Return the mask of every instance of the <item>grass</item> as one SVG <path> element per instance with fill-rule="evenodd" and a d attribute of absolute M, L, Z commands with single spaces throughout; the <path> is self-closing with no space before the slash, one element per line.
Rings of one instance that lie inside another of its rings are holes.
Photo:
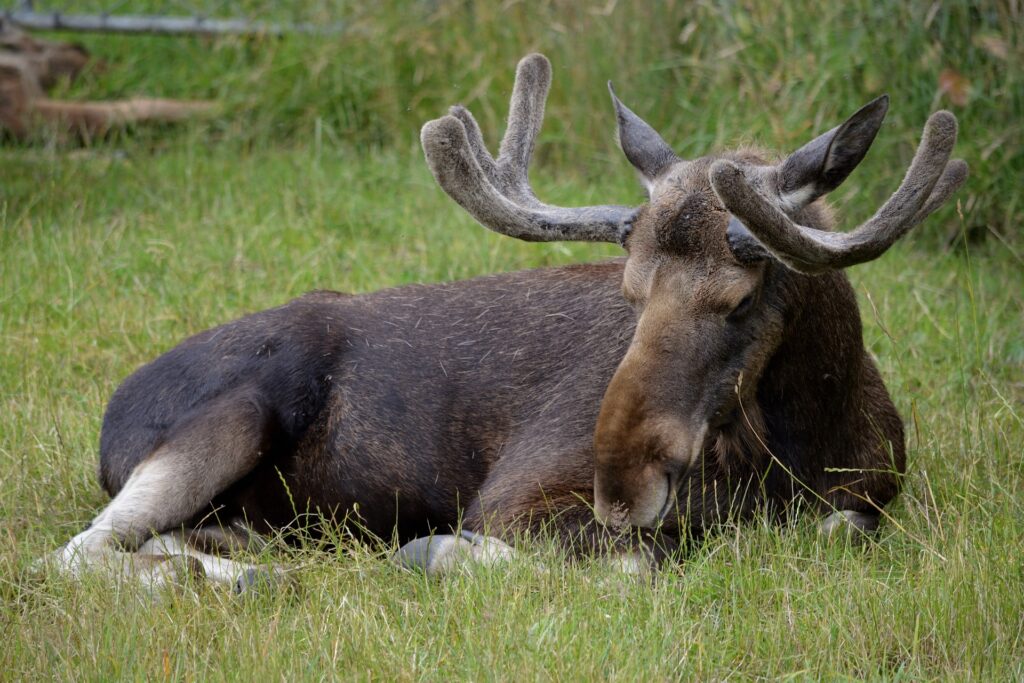
<path fill-rule="evenodd" d="M 183 130 L 139 131 L 83 150 L 44 144 L 0 148 L 0 340 L 0 539 L 0 679 L 513 679 L 820 678 L 1020 680 L 1024 675 L 1024 531 L 1021 493 L 1024 489 L 1024 270 L 1021 258 L 1022 84 L 1019 10 L 1008 4 L 900 5 L 793 3 L 776 12 L 769 3 L 666 3 L 659 16 L 645 4 L 613 6 L 607 15 L 557 2 L 504 7 L 419 3 L 411 16 L 387 0 L 368 9 L 349 8 L 353 33 L 343 43 L 308 39 L 215 41 L 90 36 L 85 41 L 111 65 L 67 89 L 66 96 L 114 96 L 136 92 L 180 96 L 217 96 L 229 105 L 222 119 Z M 958 199 L 878 261 L 850 271 L 862 305 L 867 342 L 908 425 L 910 473 L 877 542 L 862 548 L 822 541 L 810 519 L 784 529 L 754 522 L 708 539 L 684 561 L 648 582 L 619 577 L 598 562 L 566 567 L 543 542 L 526 547 L 550 568 L 539 575 L 527 562 L 433 582 L 385 563 L 382 551 L 346 542 L 278 551 L 300 569 L 298 592 L 238 600 L 216 589 L 164 594 L 155 605 L 138 587 L 88 580 L 80 585 L 30 570 L 32 562 L 76 533 L 106 501 L 95 480 L 96 446 L 104 403 L 127 373 L 193 332 L 319 287 L 361 292 L 389 286 L 600 258 L 616 251 L 604 246 L 520 243 L 483 232 L 438 192 L 414 146 L 417 125 L 460 99 L 478 112 L 486 133 L 497 136 L 514 60 L 533 48 L 549 53 L 556 69 L 552 102 L 532 178 L 542 198 L 564 204 L 639 201 L 635 181 L 613 147 L 603 78 L 614 76 L 621 95 L 688 153 L 751 141 L 787 150 L 886 89 L 894 108 L 870 156 L 834 199 L 849 221 L 865 218 L 898 181 L 929 109 L 951 106 L 962 122 L 959 153 L 972 164 L 972 179 Z M 936 93 L 940 69 L 955 68 L 972 84 L 967 104 L 959 107 Z M 945 248 L 947 238 L 966 226 L 990 238 Z M 1005 41 L 1007 59 L 992 51 L 992 39 Z"/>

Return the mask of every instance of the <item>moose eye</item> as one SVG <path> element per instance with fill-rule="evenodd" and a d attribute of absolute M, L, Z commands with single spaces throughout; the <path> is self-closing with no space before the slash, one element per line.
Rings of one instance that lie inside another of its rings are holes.
<path fill-rule="evenodd" d="M 728 315 L 729 320 L 737 320 L 745 316 L 751 309 L 755 298 L 753 293 L 744 297 Z"/>

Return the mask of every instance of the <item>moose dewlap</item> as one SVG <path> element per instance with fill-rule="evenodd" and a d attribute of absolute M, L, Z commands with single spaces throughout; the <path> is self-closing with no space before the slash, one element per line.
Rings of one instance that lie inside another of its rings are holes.
<path fill-rule="evenodd" d="M 601 263 L 489 276 L 456 283 L 403 287 L 356 297 L 320 291 L 193 336 L 131 375 L 110 399 L 100 437 L 100 480 L 113 499 L 88 528 L 56 553 L 59 566 L 72 573 L 89 566 L 158 583 L 197 573 L 244 588 L 260 579 L 254 569 L 226 558 L 227 552 L 273 530 L 325 517 L 365 535 L 411 542 L 396 558 L 430 570 L 508 557 L 516 535 L 544 530 L 575 553 L 603 553 L 659 561 L 681 535 L 759 511 L 781 515 L 798 507 L 826 517 L 825 527 L 875 528 L 881 509 L 896 495 L 905 465 L 903 425 L 863 341 L 856 299 L 842 268 L 873 259 L 947 200 L 967 176 L 966 164 L 949 158 L 956 139 L 956 119 L 946 111 L 933 114 L 902 185 L 871 219 L 851 231 L 834 232 L 820 197 L 839 186 L 862 159 L 880 128 L 889 101 L 882 96 L 774 165 L 749 150 L 681 160 L 653 129 L 612 95 L 622 149 L 649 193 L 643 206 L 555 207 L 538 200 L 528 182 L 528 167 L 541 122 L 552 69 L 544 56 L 534 54 L 519 62 L 506 132 L 497 159 L 489 155 L 472 114 L 460 106 L 422 128 L 422 143 L 430 169 L 443 190 L 485 227 L 522 240 L 601 240 L 623 245 L 626 257 Z"/>

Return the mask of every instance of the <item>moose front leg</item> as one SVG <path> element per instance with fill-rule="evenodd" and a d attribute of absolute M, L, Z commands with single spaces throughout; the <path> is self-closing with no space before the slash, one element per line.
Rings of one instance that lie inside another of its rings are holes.
<path fill-rule="evenodd" d="M 837 510 L 823 519 L 821 523 L 821 532 L 827 536 L 844 534 L 854 537 L 854 532 L 860 532 L 860 534 L 872 534 L 879 528 L 879 513 L 862 512 L 854 510 Z"/>
<path fill-rule="evenodd" d="M 405 568 L 421 570 L 431 576 L 441 576 L 463 569 L 479 566 L 495 566 L 515 560 L 522 556 L 509 543 L 525 537 L 554 537 L 570 559 L 595 558 L 627 574 L 645 574 L 664 561 L 676 551 L 677 541 L 655 531 L 632 528 L 614 530 L 596 521 L 591 507 L 575 497 L 570 501 L 540 503 L 531 513 L 518 515 L 504 521 L 495 515 L 488 517 L 485 527 L 498 536 L 492 536 L 465 529 L 457 533 L 418 538 L 402 546 L 391 558 Z M 474 514 L 466 522 L 475 528 L 481 523 Z"/>
<path fill-rule="evenodd" d="M 906 467 L 902 425 L 894 407 L 885 396 L 874 422 L 888 422 L 888 432 L 896 436 L 891 443 L 880 443 L 870 436 L 854 453 L 854 457 L 826 473 L 819 485 L 826 515 L 821 524 L 821 531 L 828 536 L 843 535 L 858 538 L 875 533 L 879 526 L 881 511 L 898 493 Z"/>
<path fill-rule="evenodd" d="M 149 539 L 132 555 L 140 556 L 186 558 L 203 578 L 231 589 L 238 594 L 271 589 L 288 585 L 290 581 L 286 569 L 276 565 L 253 564 L 232 559 L 232 555 L 239 551 L 255 549 L 259 544 L 254 542 L 256 537 L 247 531 L 240 532 L 234 527 L 201 527 L 159 534 Z"/>
<path fill-rule="evenodd" d="M 458 534 L 436 535 L 414 539 L 397 550 L 392 557 L 393 561 L 406 568 L 422 570 L 429 576 L 439 576 L 450 573 L 463 567 L 478 566 L 492 566 L 508 562 L 516 556 L 514 549 L 499 539 L 462 529 Z"/>

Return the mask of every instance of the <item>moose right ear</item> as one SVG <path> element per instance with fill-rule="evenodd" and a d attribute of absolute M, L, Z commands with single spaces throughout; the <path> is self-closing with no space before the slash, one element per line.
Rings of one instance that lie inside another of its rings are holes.
<path fill-rule="evenodd" d="M 838 187 L 863 159 L 879 130 L 888 108 L 888 95 L 882 95 L 861 108 L 842 124 L 809 142 L 789 156 L 780 167 L 780 192 L 787 209 L 798 210 Z"/>
<path fill-rule="evenodd" d="M 608 88 L 616 110 L 619 142 L 624 154 L 630 162 L 641 174 L 645 184 L 649 188 L 654 179 L 670 166 L 680 160 L 671 148 L 653 128 L 622 103 L 616 96 L 611 81 L 608 81 Z"/>

